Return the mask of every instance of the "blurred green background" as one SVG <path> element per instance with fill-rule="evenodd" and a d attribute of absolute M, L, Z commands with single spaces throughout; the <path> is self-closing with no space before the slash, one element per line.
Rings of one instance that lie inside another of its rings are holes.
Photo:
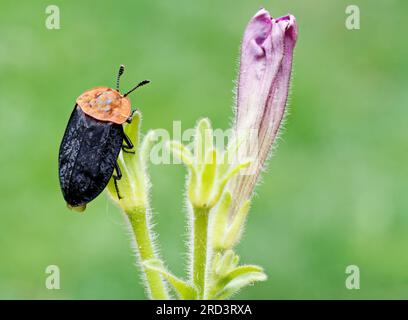
<path fill-rule="evenodd" d="M 232 120 L 232 92 L 237 70 L 239 45 L 245 25 L 260 6 L 265 6 L 275 17 L 291 12 L 297 17 L 300 30 L 296 51 L 290 110 L 279 146 L 258 189 L 243 240 L 237 250 L 243 262 L 263 265 L 270 279 L 243 290 L 236 298 L 246 299 L 319 298 L 408 298 L 408 202 L 407 189 L 408 43 L 403 33 L 408 29 L 408 1 L 391 1 L 352 0 L 361 9 L 361 30 L 350 31 L 345 28 L 345 8 L 351 1 L 301 0 L 249 1 L 187 1 L 142 0 L 134 1 L 3 1 L 0 5 L 0 139 L 1 143 L 0 226 L 0 299 L 143 299 L 144 295 L 121 212 L 103 195 L 91 204 L 83 216 L 68 210 L 60 193 L 57 172 L 58 148 L 76 97 L 86 89 L 100 85 L 113 86 L 118 64 L 127 65 L 121 88 L 129 88 L 141 79 L 150 78 L 154 83 L 133 96 L 133 103 L 143 111 L 143 128 L 172 128 L 172 120 L 181 120 L 183 129 L 191 128 L 199 117 L 208 116 L 217 128 L 228 128 Z M 179 165 L 151 166 L 154 216 L 162 253 L 169 266 L 177 275 L 184 276 L 186 230 L 183 196 L 185 170 Z M 45 268 L 53 263 L 61 269 L 61 290 L 45 289 Z M 361 274 L 361 290 L 345 289 L 345 267 L 352 264 L 359 266 Z M 52 3 L 60 7 L 61 30 L 47 30 L 45 8 Z"/>

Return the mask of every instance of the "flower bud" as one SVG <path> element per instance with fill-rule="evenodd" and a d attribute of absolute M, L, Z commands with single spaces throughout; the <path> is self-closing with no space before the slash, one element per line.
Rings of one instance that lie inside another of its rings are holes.
<path fill-rule="evenodd" d="M 241 204 L 250 198 L 260 173 L 269 154 L 279 130 L 285 112 L 291 75 L 293 54 L 298 32 L 295 16 L 289 15 L 275 19 L 265 9 L 261 9 L 250 21 L 245 31 L 241 48 L 240 67 L 238 83 L 234 125 L 235 133 L 238 137 L 244 137 L 244 143 L 240 144 L 237 155 L 238 159 L 249 158 L 254 160 L 253 164 L 246 174 L 235 177 L 228 186 L 234 198 L 233 213 L 236 213 Z"/>

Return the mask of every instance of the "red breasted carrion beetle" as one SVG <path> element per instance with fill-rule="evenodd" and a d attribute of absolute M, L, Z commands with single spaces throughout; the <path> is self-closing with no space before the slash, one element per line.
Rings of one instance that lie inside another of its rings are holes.
<path fill-rule="evenodd" d="M 133 113 L 128 95 L 138 88 L 150 82 L 146 79 L 123 95 L 119 91 L 119 83 L 125 67 L 121 65 L 117 76 L 116 89 L 105 87 L 99 87 L 86 91 L 77 98 L 75 106 L 70 118 L 61 143 L 59 153 L 59 177 L 62 194 L 69 208 L 79 211 L 85 210 L 86 204 L 93 200 L 104 190 L 110 179 L 113 175 L 117 195 L 121 199 L 117 183 L 121 178 L 122 174 L 117 163 L 117 159 L 121 150 L 132 153 L 133 145 L 131 141 L 124 132 L 123 127 L 124 122 L 131 122 Z"/>

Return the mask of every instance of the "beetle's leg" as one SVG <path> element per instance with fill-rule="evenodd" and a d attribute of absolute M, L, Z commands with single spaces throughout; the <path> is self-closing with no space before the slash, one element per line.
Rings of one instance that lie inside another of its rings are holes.
<path fill-rule="evenodd" d="M 124 141 L 126 145 L 127 146 L 122 146 L 125 147 L 127 149 L 133 149 L 134 147 L 134 146 L 129 137 L 125 134 L 124 135 Z"/>
<path fill-rule="evenodd" d="M 129 137 L 124 133 L 123 140 L 124 138 L 124 143 L 125 143 L 122 147 L 123 152 L 135 154 L 135 152 L 133 151 L 128 151 L 131 150 L 135 147 L 134 146 Z"/>
<path fill-rule="evenodd" d="M 119 200 L 123 198 L 120 195 L 118 186 L 117 181 L 121 179 L 122 178 L 122 174 L 119 166 L 117 162 L 116 161 L 114 169 L 116 170 L 116 176 L 115 174 L 113 175 L 114 183 L 117 195 Z"/>
<path fill-rule="evenodd" d="M 138 109 L 134 109 L 133 111 L 132 109 L 132 112 L 130 116 L 126 121 L 126 122 L 130 124 L 131 123 L 135 112 L 137 112 Z"/>

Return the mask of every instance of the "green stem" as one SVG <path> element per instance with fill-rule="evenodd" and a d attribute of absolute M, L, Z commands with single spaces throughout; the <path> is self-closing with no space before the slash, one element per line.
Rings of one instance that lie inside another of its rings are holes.
<path fill-rule="evenodd" d="M 156 258 L 155 249 L 150 232 L 146 208 L 133 208 L 135 209 L 126 211 L 128 219 L 131 225 L 136 244 L 136 247 L 139 254 L 141 267 L 142 271 L 145 275 L 146 289 L 148 296 L 155 300 L 167 300 L 169 297 L 164 281 L 159 273 L 147 269 L 143 267 L 142 263 L 147 260 Z"/>
<path fill-rule="evenodd" d="M 207 259 L 207 242 L 208 226 L 209 210 L 200 208 L 194 208 L 194 213 L 193 220 L 194 218 L 193 237 L 193 264 L 192 269 L 193 283 L 197 289 L 198 295 L 197 299 L 203 299 L 205 290 L 206 267 Z"/>

